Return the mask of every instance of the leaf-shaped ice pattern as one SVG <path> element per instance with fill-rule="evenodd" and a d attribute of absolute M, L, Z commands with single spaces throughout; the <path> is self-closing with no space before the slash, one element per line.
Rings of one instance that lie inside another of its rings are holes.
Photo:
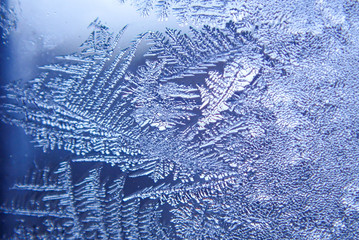
<path fill-rule="evenodd" d="M 116 37 L 97 20 L 90 25 L 95 29 L 78 53 L 62 57 L 62 63 L 43 66 L 44 73 L 20 90 L 10 86 L 3 120 L 24 128 L 40 146 L 51 149 L 58 145 L 75 153 L 69 162 L 63 162 L 54 170 L 50 167 L 30 173 L 24 180 L 14 184 L 2 206 L 2 212 L 18 216 L 13 238 L 23 238 L 102 239 L 356 239 L 359 233 L 358 208 L 359 107 L 357 103 L 359 94 L 358 73 L 359 1 L 307 1 L 303 2 L 271 1 L 267 3 L 256 1 L 169 1 L 138 2 L 144 13 L 158 8 L 163 19 L 174 12 L 178 18 L 184 16 L 183 22 L 195 22 L 199 25 L 206 21 L 216 27 L 190 28 L 188 32 L 171 29 L 139 35 L 128 48 L 115 47 L 123 30 Z M 133 61 L 142 40 L 147 37 L 150 45 L 140 62 Z"/>
<path fill-rule="evenodd" d="M 207 89 L 203 87 L 200 87 L 201 98 L 203 102 L 200 109 L 204 109 L 203 113 L 204 117 L 198 121 L 198 125 L 202 128 L 209 123 L 213 123 L 223 118 L 220 113 L 226 110 L 229 108 L 226 102 L 236 92 L 242 91 L 246 86 L 250 84 L 259 71 L 251 67 L 246 67 L 235 64 L 237 65 L 233 67 L 236 72 L 232 72 L 232 71 L 226 67 L 225 70 L 224 75 L 221 75 L 217 72 L 209 72 L 209 76 L 206 80 Z"/>
<path fill-rule="evenodd" d="M 137 46 L 144 35 L 138 37 L 130 48 L 122 50 L 115 54 L 115 48 L 125 28 L 115 36 L 109 32 L 107 28 L 97 20 L 89 26 L 95 28 L 89 38 L 81 45 L 79 53 L 58 58 L 64 60 L 65 64 L 54 64 L 41 67 L 45 72 L 30 82 L 29 86 L 23 89 L 19 86 L 10 86 L 8 97 L 15 100 L 6 106 L 8 112 L 22 113 L 21 115 L 8 117 L 13 124 L 23 127 L 26 132 L 34 136 L 39 145 L 46 149 L 54 149 L 56 145 L 60 148 L 81 154 L 85 154 L 93 150 L 103 153 L 108 153 L 114 150 L 113 154 L 117 154 L 121 151 L 136 154 L 136 131 L 138 135 L 141 129 L 137 129 L 132 119 L 125 114 L 130 110 L 125 101 L 121 100 L 119 93 L 125 72 L 134 56 Z"/>
<path fill-rule="evenodd" d="M 16 233 L 15 237 L 19 239 L 24 239 L 32 230 L 32 224 L 35 224 L 38 230 L 44 234 L 36 236 L 42 238 L 50 238 L 53 236 L 64 239 L 95 239 L 99 238 L 104 239 L 156 239 L 156 233 L 164 239 L 167 234 L 158 219 L 161 217 L 161 210 L 158 209 L 159 205 L 155 203 L 150 203 L 140 206 L 139 199 L 135 198 L 131 200 L 123 201 L 123 190 L 125 182 L 125 175 L 118 175 L 115 180 L 105 182 L 101 179 L 102 171 L 101 167 L 96 167 L 88 171 L 88 175 L 82 180 L 75 181 L 73 178 L 73 170 L 70 162 L 62 162 L 53 173 L 48 169 L 33 172 L 31 177 L 25 177 L 24 181 L 15 184 L 12 189 L 17 191 L 26 192 L 24 200 L 18 201 L 14 201 L 2 207 L 2 211 L 6 213 L 33 219 L 32 223 L 27 221 L 20 225 Z M 26 196 L 33 198 L 30 202 L 26 200 Z M 41 197 L 35 197 L 37 192 L 41 193 Z"/>
<path fill-rule="evenodd" d="M 188 86 L 183 85 L 179 85 L 175 83 L 160 83 L 161 78 L 160 77 L 163 70 L 164 64 L 162 61 L 147 61 L 145 66 L 141 66 L 137 71 L 135 76 L 129 76 L 128 81 L 130 85 L 127 90 L 129 97 L 136 108 L 134 112 L 134 118 L 142 127 L 148 124 L 161 130 L 165 130 L 167 128 L 171 128 L 176 125 L 181 123 L 182 120 L 188 120 L 196 114 L 190 112 L 197 106 L 192 99 L 200 97 L 196 94 L 197 90 Z"/>
<path fill-rule="evenodd" d="M 229 22 L 223 30 L 218 29 L 205 26 L 199 31 L 194 28 L 190 28 L 193 37 L 172 29 L 167 29 L 166 36 L 158 32 L 150 34 L 150 39 L 152 39 L 153 45 L 145 56 L 156 57 L 164 61 L 165 65 L 163 72 L 163 80 L 169 80 L 178 78 L 189 77 L 201 74 L 206 74 L 208 68 L 215 67 L 219 62 L 224 62 L 232 57 L 234 53 L 242 52 L 243 48 L 256 47 L 251 45 L 253 39 L 250 33 L 246 32 L 242 32 L 238 33 L 236 27 L 233 22 Z M 247 44 L 250 46 L 245 46 Z"/>

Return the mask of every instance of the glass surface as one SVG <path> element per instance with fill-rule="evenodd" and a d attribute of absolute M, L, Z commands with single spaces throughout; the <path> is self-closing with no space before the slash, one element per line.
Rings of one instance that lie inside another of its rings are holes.
<path fill-rule="evenodd" d="M 44 0 L 29 1 L 15 0 L 1 3 L 1 75 L 0 168 L 1 196 L 0 201 L 1 239 L 356 239 L 359 234 L 359 104 L 359 0 L 286 1 L 188 0 L 92 0 Z"/>

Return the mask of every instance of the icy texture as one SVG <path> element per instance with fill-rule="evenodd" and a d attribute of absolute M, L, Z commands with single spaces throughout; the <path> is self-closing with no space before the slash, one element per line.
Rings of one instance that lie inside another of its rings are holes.
<path fill-rule="evenodd" d="M 71 165 L 69 162 L 61 162 L 56 172 L 51 172 L 48 168 L 41 171 L 34 171 L 31 178 L 22 180 L 23 182 L 15 184 L 12 189 L 14 190 L 27 192 L 28 195 L 23 196 L 25 202 L 23 206 L 16 202 L 11 202 L 11 207 L 1 209 L 6 213 L 39 218 L 42 220 L 35 220 L 35 223 L 40 223 L 38 227 L 32 229 L 20 224 L 15 231 L 14 237 L 21 239 L 36 237 L 40 239 L 46 239 L 50 237 L 60 239 L 157 239 L 155 234 L 160 235 L 163 228 L 159 221 L 161 210 L 158 209 L 159 205 L 154 203 L 148 203 L 141 206 L 138 199 L 127 201 L 123 201 L 123 188 L 125 180 L 125 174 L 117 175 L 115 180 L 111 180 L 103 181 L 102 167 L 92 169 L 88 171 L 88 175 L 83 179 L 77 182 L 73 180 Z M 40 200 L 27 200 L 26 196 L 31 195 L 35 195 L 35 192 L 42 192 Z"/>
<path fill-rule="evenodd" d="M 346 13 L 348 6 L 357 5 L 356 1 L 339 0 L 335 1 L 319 0 L 291 1 L 269 0 L 265 1 L 259 0 L 244 1 L 232 0 L 127 0 L 134 5 L 138 9 L 139 13 L 146 16 L 154 13 L 161 20 L 166 20 L 171 17 L 174 16 L 179 24 L 200 26 L 207 25 L 223 28 L 229 21 L 233 21 L 237 23 L 242 27 L 249 29 L 256 25 L 260 25 L 265 28 L 270 27 L 277 27 L 285 24 L 287 29 L 284 29 L 293 33 L 304 32 L 320 32 L 324 27 L 341 24 L 347 21 L 346 17 Z M 120 0 L 121 3 L 126 0 Z"/>
<path fill-rule="evenodd" d="M 15 7 L 10 7 L 8 8 L 6 3 L 1 1 L 0 6 L 0 17 L 1 15 L 0 24 L 0 30 L 1 34 L 2 44 L 7 44 L 9 35 L 11 34 L 11 32 L 15 30 L 17 26 L 18 17 L 16 13 Z"/>
<path fill-rule="evenodd" d="M 178 11 L 177 4 L 184 4 L 183 15 L 197 3 L 199 12 L 206 8 L 206 16 L 223 19 L 217 28 L 207 26 L 190 28 L 190 33 L 186 34 L 168 28 L 165 33 L 153 32 L 140 34 L 127 49 L 117 46 L 126 28 L 116 35 L 97 20 L 90 25 L 94 30 L 76 53 L 60 57 L 58 63 L 41 67 L 43 73 L 25 86 L 8 86 L 7 102 L 3 107 L 3 121 L 22 127 L 45 150 L 52 150 L 56 147 L 73 152 L 71 161 L 62 162 L 54 171 L 48 168 L 32 172 L 26 179 L 15 184 L 10 191 L 20 194 L 2 205 L 2 212 L 19 216 L 19 223 L 14 232 L 14 238 L 47 238 L 130 239 L 355 239 L 359 234 L 359 175 L 359 108 L 358 104 L 359 88 L 359 3 L 355 1 L 342 2 L 308 1 L 306 6 L 282 1 L 259 4 L 242 2 L 248 11 L 242 11 L 243 16 L 235 21 L 215 14 L 214 4 L 228 5 L 232 11 L 237 1 L 147 1 L 148 6 L 161 9 L 161 17 L 166 18 L 169 10 Z M 140 61 L 135 59 L 146 38 L 149 48 Z M 73 178 L 73 171 L 80 172 L 82 177 Z M 221 8 L 225 17 L 228 8 Z"/>

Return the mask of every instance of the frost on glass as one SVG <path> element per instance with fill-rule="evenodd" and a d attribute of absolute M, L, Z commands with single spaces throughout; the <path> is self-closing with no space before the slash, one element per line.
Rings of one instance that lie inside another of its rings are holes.
<path fill-rule="evenodd" d="M 4 2 L 3 2 L 1 3 L 0 4 L 0 29 L 2 42 L 0 43 L 5 44 L 7 44 L 9 35 L 11 34 L 11 32 L 15 30 L 17 26 L 17 18 L 16 9 L 13 7 L 8 8 Z"/>
<path fill-rule="evenodd" d="M 114 33 L 97 19 L 89 25 L 93 31 L 75 53 L 57 57 L 56 62 L 41 67 L 41 74 L 24 85 L 17 83 L 6 85 L 5 103 L 2 107 L 2 121 L 20 127 L 45 151 L 65 150 L 72 153 L 71 158 L 53 167 L 36 168 L 10 188 L 11 195 L 1 206 L 2 213 L 16 216 L 17 223 L 10 238 L 71 239 L 355 239 L 359 234 L 359 185 L 358 181 L 359 133 L 358 103 L 359 75 L 359 1 L 309 1 L 305 3 L 244 1 L 143 1 L 136 3 L 142 13 L 146 15 L 155 10 L 163 21 L 173 14 L 180 23 L 194 24 L 185 33 L 168 27 L 165 31 L 150 31 L 139 34 L 127 47 L 118 44 L 129 26 L 124 26 L 120 33 Z M 144 55 L 141 46 L 147 46 Z"/>

